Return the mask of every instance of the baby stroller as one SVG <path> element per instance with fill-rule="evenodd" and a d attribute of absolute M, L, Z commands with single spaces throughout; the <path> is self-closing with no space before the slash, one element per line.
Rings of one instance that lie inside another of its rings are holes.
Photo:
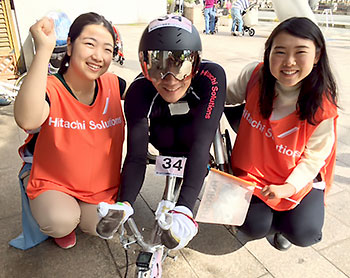
<path fill-rule="evenodd" d="M 242 13 L 243 23 L 243 30 L 242 35 L 243 33 L 243 36 L 246 31 L 250 36 L 254 36 L 256 30 L 251 27 L 254 26 L 258 24 L 258 9 L 256 3 L 251 5 Z"/>
<path fill-rule="evenodd" d="M 121 37 L 119 32 L 115 25 L 113 25 L 113 29 L 115 33 L 116 39 L 116 41 L 113 56 L 113 61 L 117 62 L 118 64 L 118 61 L 120 65 L 123 65 L 125 58 L 124 59 L 123 49 L 123 45 Z"/>

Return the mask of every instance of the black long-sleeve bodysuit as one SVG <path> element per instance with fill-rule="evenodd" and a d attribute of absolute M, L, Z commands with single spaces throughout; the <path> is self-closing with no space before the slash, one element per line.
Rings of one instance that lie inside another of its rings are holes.
<path fill-rule="evenodd" d="M 209 150 L 223 111 L 226 91 L 226 78 L 225 73 L 221 66 L 209 61 L 202 61 L 198 72 L 192 80 L 190 87 L 185 96 L 178 101 L 176 105 L 188 105 L 189 109 L 187 113 L 178 115 L 171 115 L 169 105 L 157 92 L 152 83 L 141 75 L 133 81 L 126 94 L 125 105 L 125 113 L 128 131 L 127 140 L 127 153 L 123 167 L 121 189 L 119 200 L 133 204 L 143 184 L 146 166 L 146 158 L 149 141 L 162 155 L 179 156 L 184 156 L 188 158 L 185 166 L 183 183 L 177 205 L 183 205 L 192 210 L 202 186 L 207 172 L 207 167 L 209 160 Z"/>

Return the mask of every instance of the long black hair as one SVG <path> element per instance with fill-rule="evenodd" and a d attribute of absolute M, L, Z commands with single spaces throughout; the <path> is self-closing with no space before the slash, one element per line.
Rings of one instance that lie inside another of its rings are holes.
<path fill-rule="evenodd" d="M 311 125 L 316 123 L 315 119 L 316 111 L 321 107 L 324 93 L 330 102 L 337 106 L 337 86 L 329 64 L 324 37 L 319 27 L 309 19 L 304 17 L 292 17 L 279 24 L 271 33 L 265 44 L 264 63 L 260 73 L 261 86 L 260 88 L 259 107 L 261 113 L 265 119 L 269 118 L 272 112 L 274 98 L 276 97 L 274 88 L 277 79 L 272 75 L 270 70 L 269 59 L 273 42 L 275 37 L 282 32 L 288 33 L 293 36 L 313 41 L 316 47 L 316 55 L 319 55 L 318 63 L 315 65 L 310 74 L 301 81 L 302 82 L 296 108 L 299 116 L 299 120 L 307 120 Z"/>
<path fill-rule="evenodd" d="M 103 16 L 93 12 L 89 12 L 89 13 L 82 14 L 76 18 L 70 27 L 69 33 L 68 34 L 68 38 L 70 38 L 70 42 L 73 44 L 76 39 L 81 33 L 84 27 L 88 25 L 103 25 L 109 32 L 112 35 L 114 44 L 113 47 L 115 46 L 115 33 L 112 26 L 109 21 L 106 20 Z M 61 62 L 61 64 L 58 73 L 62 75 L 66 72 L 68 67 L 67 64 L 70 60 L 70 55 L 69 57 L 66 53 Z"/>

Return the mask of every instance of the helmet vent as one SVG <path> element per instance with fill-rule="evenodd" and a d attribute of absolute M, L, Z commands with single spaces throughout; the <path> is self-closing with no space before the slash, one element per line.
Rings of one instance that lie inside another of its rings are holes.
<path fill-rule="evenodd" d="M 163 36 L 163 34 L 159 32 L 158 33 L 157 31 L 158 41 L 160 44 L 164 44 L 164 41 L 162 40 Z"/>
<path fill-rule="evenodd" d="M 180 32 L 177 34 L 178 40 L 177 39 L 176 44 L 180 43 L 181 41 L 182 32 Z M 179 28 L 178 31 L 180 31 Z"/>

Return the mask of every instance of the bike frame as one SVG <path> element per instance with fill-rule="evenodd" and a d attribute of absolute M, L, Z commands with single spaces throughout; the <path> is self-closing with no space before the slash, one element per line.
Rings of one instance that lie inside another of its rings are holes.
<path fill-rule="evenodd" d="M 156 221 L 152 230 L 150 241 L 145 241 L 136 224 L 133 218 L 130 217 L 126 222 L 132 234 L 129 237 L 126 233 L 125 224 L 121 224 L 120 235 L 120 242 L 125 250 L 129 249 L 130 245 L 135 244 L 139 245 L 142 249 L 139 254 L 140 261 L 136 263 L 136 270 L 134 278 L 160 278 L 162 274 L 162 262 L 168 257 L 175 259 L 177 258 L 169 255 L 169 250 L 162 244 L 160 239 L 162 232 Z M 214 167 L 224 170 L 228 170 L 228 158 L 225 149 L 225 143 L 223 139 L 224 137 L 218 127 L 213 142 L 215 166 Z M 166 176 L 166 182 L 162 199 L 170 201 L 174 203 L 177 201 L 182 185 L 182 178 L 171 176 Z"/>
<path fill-rule="evenodd" d="M 131 236 L 126 236 L 126 230 L 124 226 L 126 224 L 122 224 L 121 228 L 120 237 L 120 241 L 124 249 L 128 249 L 131 245 L 136 243 L 140 246 L 142 250 L 141 252 L 147 252 L 153 254 L 149 261 L 148 265 L 136 265 L 136 272 L 134 277 L 141 278 L 160 278 L 162 273 L 162 263 L 168 255 L 169 251 L 160 242 L 160 238 L 162 230 L 155 221 L 151 234 L 151 238 L 149 242 L 145 241 L 136 224 L 133 218 L 130 217 L 126 222 L 132 234 Z M 163 195 L 163 199 L 173 202 L 176 202 L 177 198 L 178 198 L 182 182 L 182 178 L 171 176 L 166 176 L 166 182 L 165 187 Z"/>

